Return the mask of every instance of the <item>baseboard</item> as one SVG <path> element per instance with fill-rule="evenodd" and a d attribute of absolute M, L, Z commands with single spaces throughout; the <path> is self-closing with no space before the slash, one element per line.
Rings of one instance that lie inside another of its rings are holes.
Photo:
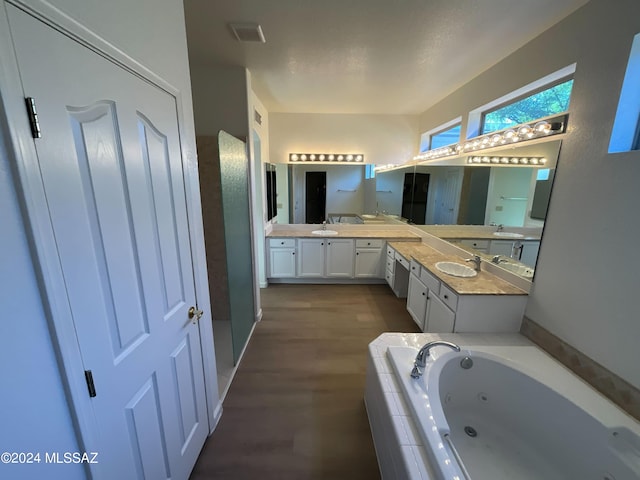
<path fill-rule="evenodd" d="M 254 322 L 250 331 L 247 339 L 236 364 L 232 370 L 229 380 L 221 396 L 220 401 L 221 406 L 231 386 L 237 370 L 241 364 L 243 358 L 249 343 L 254 333 L 257 322 Z M 260 318 L 262 315 L 260 309 Z"/>

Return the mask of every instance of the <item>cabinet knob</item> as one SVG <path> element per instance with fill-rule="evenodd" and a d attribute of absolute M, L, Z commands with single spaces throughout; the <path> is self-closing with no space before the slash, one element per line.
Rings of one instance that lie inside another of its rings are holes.
<path fill-rule="evenodd" d="M 421 295 L 426 296 L 426 293 L 424 292 L 421 293 L 423 294 Z"/>
<path fill-rule="evenodd" d="M 292 255 L 295 255 L 295 252 L 292 252 Z"/>
<path fill-rule="evenodd" d="M 329 243 L 328 241 L 328 245 L 331 245 L 330 241 Z"/>
<path fill-rule="evenodd" d="M 359 252 L 356 252 L 356 255 L 359 255 Z"/>
<path fill-rule="evenodd" d="M 321 245 L 322 246 L 325 244 L 322 242 Z"/>
<path fill-rule="evenodd" d="M 284 242 L 281 242 L 281 245 L 284 245 Z"/>
<path fill-rule="evenodd" d="M 412 270 L 415 270 L 416 269 L 415 266 L 412 266 Z"/>
<path fill-rule="evenodd" d="M 369 243 L 368 241 L 367 245 L 371 245 L 370 241 Z"/>
<path fill-rule="evenodd" d="M 445 294 L 444 297 L 444 299 L 448 299 L 449 298 L 448 295 Z"/>

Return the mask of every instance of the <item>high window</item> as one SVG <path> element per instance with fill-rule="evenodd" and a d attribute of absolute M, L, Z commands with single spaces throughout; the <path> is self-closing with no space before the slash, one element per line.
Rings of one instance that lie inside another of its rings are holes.
<path fill-rule="evenodd" d="M 433 129 L 423 133 L 421 136 L 420 145 L 420 152 L 425 152 L 431 150 L 437 149 L 441 147 L 459 142 L 461 138 L 461 117 L 458 117 Z"/>
<path fill-rule="evenodd" d="M 480 134 L 485 134 L 504 129 L 563 112 L 568 111 L 573 83 L 571 79 L 544 89 L 530 95 L 484 113 L 482 121 Z"/>

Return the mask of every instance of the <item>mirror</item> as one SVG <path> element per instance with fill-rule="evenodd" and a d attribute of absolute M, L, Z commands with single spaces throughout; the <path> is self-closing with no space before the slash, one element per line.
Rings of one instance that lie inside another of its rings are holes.
<path fill-rule="evenodd" d="M 277 164 L 276 169 L 278 179 L 283 178 L 285 183 L 279 183 L 279 188 L 288 192 L 289 201 L 285 202 L 279 197 L 277 222 L 282 223 L 306 223 L 303 207 L 305 203 L 305 179 L 307 172 L 326 172 L 326 213 L 328 221 L 347 223 L 376 223 L 405 221 L 417 226 L 425 225 L 424 229 L 437 235 L 428 225 L 503 225 L 506 231 L 510 228 L 526 228 L 541 236 L 552 187 L 554 172 L 562 140 L 552 140 L 524 146 L 517 146 L 476 153 L 482 157 L 533 158 L 547 158 L 545 166 L 504 166 L 484 163 L 468 165 L 467 156 L 422 164 L 407 165 L 391 170 L 378 172 L 372 179 L 365 165 Z M 530 278 L 537 254 L 537 247 L 534 253 L 527 252 L 526 278 Z M 280 214 L 288 209 L 288 215 Z"/>

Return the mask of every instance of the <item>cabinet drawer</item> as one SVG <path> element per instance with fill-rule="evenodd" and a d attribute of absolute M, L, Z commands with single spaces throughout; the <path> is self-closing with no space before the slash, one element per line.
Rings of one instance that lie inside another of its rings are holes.
<path fill-rule="evenodd" d="M 409 261 L 401 255 L 396 252 L 395 258 L 405 269 L 409 270 L 410 266 Z"/>
<path fill-rule="evenodd" d="M 356 248 L 382 248 L 384 241 L 380 239 L 356 239 Z"/>
<path fill-rule="evenodd" d="M 420 280 L 428 287 L 430 291 L 437 295 L 440 293 L 440 287 L 441 283 L 439 279 L 432 274 L 429 270 L 422 266 L 420 273 Z"/>
<path fill-rule="evenodd" d="M 444 303 L 455 312 L 457 307 L 458 297 L 454 292 L 444 285 L 441 285 L 440 290 L 439 296 Z"/>
<path fill-rule="evenodd" d="M 271 248 L 288 247 L 295 247 L 295 238 L 270 238 L 269 241 L 269 247 Z"/>
<path fill-rule="evenodd" d="M 410 273 L 412 273 L 417 277 L 419 278 L 420 276 L 421 265 L 416 261 L 415 260 L 411 260 L 410 265 Z"/>
<path fill-rule="evenodd" d="M 396 253 L 394 249 L 390 247 L 387 247 L 387 256 L 394 260 L 395 256 L 395 252 Z"/>
<path fill-rule="evenodd" d="M 395 260 L 393 257 L 389 256 L 387 256 L 386 259 L 386 268 L 388 272 L 394 273 L 395 271 Z"/>
<path fill-rule="evenodd" d="M 467 240 L 462 240 L 461 243 L 462 244 L 478 250 L 484 251 L 488 251 L 489 247 L 490 240 L 474 239 L 471 239 Z"/>

